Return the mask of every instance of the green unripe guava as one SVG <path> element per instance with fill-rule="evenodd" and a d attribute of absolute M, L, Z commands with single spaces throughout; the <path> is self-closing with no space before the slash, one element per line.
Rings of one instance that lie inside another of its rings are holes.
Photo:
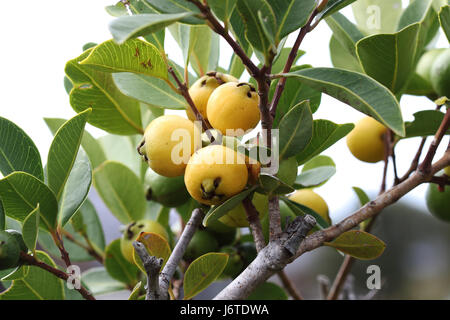
<path fill-rule="evenodd" d="M 429 210 L 432 215 L 441 220 L 448 222 L 450 222 L 450 186 L 445 186 L 445 190 L 442 192 L 440 192 L 437 185 L 429 183 L 426 193 L 426 203 Z"/>
<path fill-rule="evenodd" d="M 166 177 L 158 174 L 149 168 L 146 174 L 145 179 L 145 183 L 149 188 L 147 192 L 147 196 L 148 200 L 152 200 L 157 202 L 161 204 L 166 207 L 175 207 L 179 206 L 183 204 L 191 198 L 185 186 L 184 180 L 184 176 L 172 177 Z"/>
<path fill-rule="evenodd" d="M 12 268 L 18 266 L 20 257 L 20 248 L 14 236 L 9 233 L 5 231 L 0 231 L 0 270 Z"/>

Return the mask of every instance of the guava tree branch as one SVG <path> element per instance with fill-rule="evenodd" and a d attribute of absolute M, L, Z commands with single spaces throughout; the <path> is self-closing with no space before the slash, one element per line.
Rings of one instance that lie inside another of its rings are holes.
<path fill-rule="evenodd" d="M 242 203 L 247 215 L 247 219 L 249 223 L 250 229 L 254 239 L 256 247 L 257 252 L 260 252 L 265 246 L 265 241 L 260 220 L 259 217 L 259 213 L 249 198 L 245 198 Z"/>
<path fill-rule="evenodd" d="M 77 240 L 72 234 L 67 231 L 63 229 L 62 228 L 61 232 L 64 236 L 66 238 L 73 243 L 82 248 L 90 255 L 100 263 L 102 264 L 104 263 L 104 259 L 102 255 L 96 251 L 94 247 L 88 242 L 88 246 L 83 243 Z M 84 235 L 82 235 L 84 239 L 88 241 L 89 239 Z"/>
<path fill-rule="evenodd" d="M 287 275 L 284 270 L 282 270 L 278 272 L 278 275 L 284 287 L 294 300 L 304 300 L 303 298 Z"/>
<path fill-rule="evenodd" d="M 241 47 L 230 35 L 228 32 L 215 17 L 212 13 L 210 8 L 206 5 L 196 0 L 186 0 L 197 6 L 205 19 L 209 22 L 208 24 L 212 30 L 224 38 L 231 47 L 236 54 L 241 60 L 244 65 L 247 69 L 251 76 L 256 77 L 260 72 L 259 68 L 254 64 Z"/>
<path fill-rule="evenodd" d="M 61 259 L 63 260 L 67 267 L 68 267 L 72 264 L 70 260 L 69 254 L 66 250 L 63 243 L 63 240 L 59 232 L 58 231 L 54 231 L 50 233 L 52 237 L 54 242 L 59 250 L 61 255 Z"/>
<path fill-rule="evenodd" d="M 68 274 L 54 267 L 36 259 L 35 257 L 24 252 L 20 252 L 20 258 L 25 264 L 38 267 L 49 272 L 66 282 L 69 278 Z M 80 287 L 74 289 L 76 290 L 87 300 L 96 300 L 89 292 L 86 288 L 83 287 L 80 282 Z"/>
<path fill-rule="evenodd" d="M 150 255 L 145 247 L 145 245 L 137 241 L 133 241 L 133 246 L 137 254 L 140 258 L 142 262 L 147 275 L 146 296 L 146 300 L 161 300 L 162 296 L 159 283 L 159 272 L 162 266 L 163 260 Z"/>
<path fill-rule="evenodd" d="M 180 238 L 176 244 L 174 249 L 162 271 L 159 277 L 160 288 L 162 297 L 168 299 L 168 291 L 170 282 L 175 272 L 178 265 L 183 257 L 185 252 L 188 245 L 201 223 L 204 216 L 204 212 L 198 208 L 193 211 L 189 220 L 186 225 Z"/>

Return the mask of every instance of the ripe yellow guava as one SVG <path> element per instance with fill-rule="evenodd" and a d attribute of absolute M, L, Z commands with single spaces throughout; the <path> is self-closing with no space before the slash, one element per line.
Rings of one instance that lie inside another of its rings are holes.
<path fill-rule="evenodd" d="M 365 117 L 358 122 L 357 122 L 354 129 L 347 135 L 347 145 L 352 154 L 361 161 L 372 163 L 380 161 L 384 159 L 385 152 L 384 135 L 387 129 L 384 126 L 374 119 L 370 117 Z"/>
<path fill-rule="evenodd" d="M 197 109 L 200 113 L 206 120 L 207 114 L 206 109 L 208 100 L 212 92 L 218 87 L 224 83 L 231 82 L 238 82 L 238 79 L 230 75 L 216 72 L 215 75 L 206 75 L 198 79 L 189 89 L 189 93 Z M 186 112 L 188 117 L 191 121 L 195 121 L 196 117 L 189 107 L 187 107 Z"/>
<path fill-rule="evenodd" d="M 144 135 L 144 145 L 140 148 L 140 152 L 144 157 L 153 171 L 163 176 L 170 177 L 174 177 L 183 175 L 185 168 L 190 157 L 195 151 L 197 141 L 200 141 L 201 134 L 200 129 L 195 126 L 193 122 L 180 116 L 174 115 L 164 115 L 153 120 L 146 129 Z"/>
<path fill-rule="evenodd" d="M 245 156 L 221 145 L 210 145 L 195 152 L 190 159 L 186 168 L 185 175 L 185 184 L 189 193 L 194 199 L 203 204 L 212 205 L 220 204 L 227 199 L 240 192 L 245 188 L 248 178 L 248 171 L 245 162 Z"/>
<path fill-rule="evenodd" d="M 288 198 L 293 201 L 303 205 L 311 209 L 321 216 L 324 220 L 331 224 L 331 219 L 330 219 L 328 206 L 324 199 L 314 191 L 310 189 L 302 189 L 298 190 Z"/>
<path fill-rule="evenodd" d="M 222 85 L 213 91 L 208 101 L 207 108 L 207 117 L 212 126 L 223 134 L 230 136 L 242 136 L 244 131 L 255 128 L 260 119 L 259 105 L 259 97 L 254 87 L 251 84 L 243 83 L 230 82 Z M 240 130 L 236 132 L 226 130 Z"/>

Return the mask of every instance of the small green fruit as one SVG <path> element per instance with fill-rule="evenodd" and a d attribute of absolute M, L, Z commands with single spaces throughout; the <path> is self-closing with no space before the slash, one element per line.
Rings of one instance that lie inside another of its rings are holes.
<path fill-rule="evenodd" d="M 23 237 L 21 233 L 16 230 L 12 229 L 7 229 L 9 230 L 4 230 L 8 233 L 14 238 L 19 246 L 19 249 L 24 252 L 28 252 L 28 249 L 23 239 Z"/>
<path fill-rule="evenodd" d="M 227 253 L 229 256 L 227 264 L 224 270 L 223 271 L 223 275 L 233 278 L 237 276 L 242 270 L 244 266 L 244 263 L 236 248 L 235 248 L 231 246 L 226 246 L 221 248 L 220 252 Z"/>
<path fill-rule="evenodd" d="M 235 240 L 236 239 L 237 229 L 232 227 L 230 227 L 224 224 L 218 220 L 216 220 L 210 223 L 209 223 L 207 228 L 205 229 L 208 231 L 212 233 L 215 237 L 218 242 L 219 246 L 231 245 Z"/>
<path fill-rule="evenodd" d="M 219 246 L 217 241 L 213 234 L 205 230 L 198 230 L 194 235 L 189 244 L 186 250 L 184 257 L 188 260 L 194 260 L 199 257 L 209 252 L 213 252 L 218 250 Z"/>
<path fill-rule="evenodd" d="M 0 231 L 0 270 L 12 268 L 18 266 L 20 257 L 20 249 L 19 245 L 15 239 L 15 237 L 9 233 L 5 231 Z"/>
<path fill-rule="evenodd" d="M 184 181 L 184 176 L 172 177 L 166 177 L 158 174 L 149 168 L 146 174 L 145 178 L 145 182 L 149 187 L 147 194 L 148 200 L 152 200 L 157 202 L 161 204 L 166 207 L 176 207 L 182 205 L 190 199 L 190 196 L 185 186 Z"/>
<path fill-rule="evenodd" d="M 426 203 L 429 210 L 431 214 L 432 214 L 437 218 L 446 222 L 450 222 L 450 186 L 445 186 L 445 190 L 442 192 L 440 192 L 436 184 L 429 184 L 427 189 L 426 196 Z"/>
<path fill-rule="evenodd" d="M 439 96 L 443 96 L 450 97 L 450 49 L 447 49 L 439 54 L 436 58 L 431 68 L 430 73 L 431 83 L 434 89 Z"/>
<path fill-rule="evenodd" d="M 256 247 L 254 242 L 243 242 L 236 246 L 239 255 L 242 259 L 243 263 L 244 263 L 243 268 L 245 268 L 256 258 L 257 254 Z"/>

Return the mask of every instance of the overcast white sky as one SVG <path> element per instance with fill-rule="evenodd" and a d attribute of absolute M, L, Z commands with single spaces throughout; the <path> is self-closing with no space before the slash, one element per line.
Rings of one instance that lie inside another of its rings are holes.
<path fill-rule="evenodd" d="M 43 1 L 24 0 L 15 3 L 9 10 L 5 10 L 0 21 L 2 43 L 0 53 L 0 116 L 7 118 L 22 127 L 36 143 L 43 156 L 44 163 L 52 137 L 42 119 L 46 117 L 57 117 L 68 118 L 75 115 L 69 104 L 63 85 L 64 68 L 66 61 L 79 55 L 83 44 L 90 42 L 102 42 L 111 38 L 108 29 L 108 23 L 112 18 L 105 12 L 104 7 L 114 3 L 114 0 L 49 0 Z M 324 153 L 333 157 L 337 165 L 338 173 L 324 186 L 316 190 L 328 201 L 332 218 L 338 219 L 355 207 L 355 197 L 351 189 L 353 185 L 376 193 L 381 180 L 382 163 L 374 164 L 365 164 L 355 159 L 348 150 L 344 139 Z M 321 23 L 317 29 L 307 37 L 301 48 L 308 53 L 301 59 L 301 63 L 309 63 L 315 66 L 331 66 L 328 50 L 328 43 L 331 33 L 326 23 Z M 337 123 L 353 122 L 361 118 L 361 114 L 331 98 L 324 96 L 320 110 L 315 114 L 315 118 L 326 118 Z M 405 171 L 416 150 L 418 138 L 399 143 L 397 149 L 400 173 Z M 433 108 L 433 104 L 425 99 L 414 97 L 405 97 L 401 102 L 404 118 L 412 120 L 412 113 L 424 108 Z M 422 185 L 406 198 L 419 206 L 424 207 L 423 194 L 425 189 Z M 181 56 L 173 41 L 167 41 L 166 50 L 172 58 L 179 61 Z M 221 63 L 226 67 L 231 50 L 224 45 L 221 51 Z M 437 45 L 441 47 L 448 47 L 448 42 L 441 36 Z M 90 132 L 97 136 L 103 133 L 99 130 L 89 127 Z M 351 10 L 344 10 L 346 16 L 351 17 Z M 288 43 L 293 43 L 291 38 Z"/>

